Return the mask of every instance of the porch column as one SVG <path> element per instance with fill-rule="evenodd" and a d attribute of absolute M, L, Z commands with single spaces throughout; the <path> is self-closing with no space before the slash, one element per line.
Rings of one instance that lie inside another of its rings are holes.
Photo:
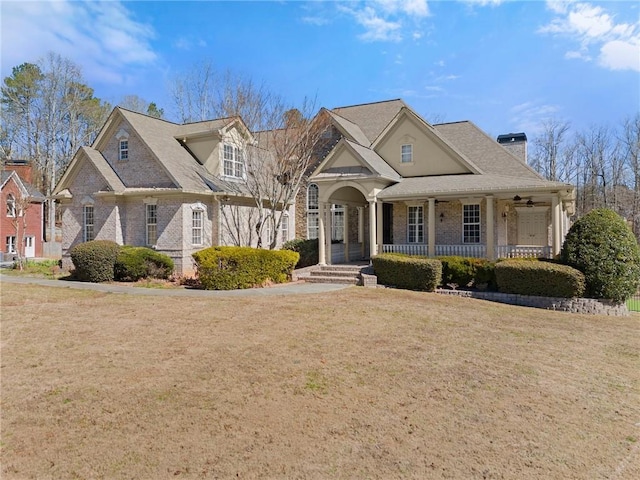
<path fill-rule="evenodd" d="M 326 265 L 325 242 L 325 221 L 324 214 L 325 206 L 324 202 L 319 204 L 318 221 L 318 248 L 319 256 L 318 263 L 321 265 Z"/>
<path fill-rule="evenodd" d="M 349 205 L 344 205 L 344 216 L 343 220 L 344 224 L 344 239 L 343 237 L 344 247 L 345 263 L 349 263 L 350 260 L 349 255 Z"/>
<path fill-rule="evenodd" d="M 377 247 L 376 243 L 377 239 L 376 231 L 377 233 L 376 222 L 376 199 L 369 201 L 369 218 L 370 226 L 369 224 L 370 238 L 370 258 L 376 255 L 377 251 Z"/>
<path fill-rule="evenodd" d="M 361 258 L 365 258 L 365 252 L 364 229 L 364 207 L 357 207 L 358 217 L 358 226 L 357 241 L 360 245 L 360 252 Z"/>
<path fill-rule="evenodd" d="M 494 206 L 494 200 L 493 196 L 487 196 L 486 199 L 486 255 L 489 260 L 495 260 L 495 229 Z"/>
<path fill-rule="evenodd" d="M 376 226 L 377 224 L 376 232 L 376 236 L 377 240 L 376 243 L 377 247 L 376 254 L 378 250 L 382 251 L 383 239 L 383 205 L 382 201 L 376 201 Z"/>
<path fill-rule="evenodd" d="M 435 257 L 436 249 L 435 239 L 436 233 L 435 234 L 436 227 L 435 220 L 436 216 L 435 209 L 435 198 L 429 198 L 428 201 L 428 254 L 429 257 Z"/>
<path fill-rule="evenodd" d="M 332 204 L 328 203 L 324 203 L 325 221 L 325 234 L 326 256 L 326 264 L 331 266 L 332 262 Z"/>
<path fill-rule="evenodd" d="M 551 200 L 552 205 L 551 212 L 552 216 L 551 220 L 552 224 L 552 255 L 554 256 L 560 253 L 561 247 L 561 205 L 559 201 L 558 195 L 554 194 Z"/>

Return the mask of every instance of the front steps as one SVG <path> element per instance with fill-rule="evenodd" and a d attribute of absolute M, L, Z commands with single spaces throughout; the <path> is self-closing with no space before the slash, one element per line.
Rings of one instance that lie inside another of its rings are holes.
<path fill-rule="evenodd" d="M 377 282 L 370 266 L 356 265 L 315 265 L 317 266 L 307 268 L 305 272 L 301 272 L 297 277 L 298 280 L 303 280 L 309 283 L 327 283 L 353 285 L 371 286 L 375 286 Z"/>

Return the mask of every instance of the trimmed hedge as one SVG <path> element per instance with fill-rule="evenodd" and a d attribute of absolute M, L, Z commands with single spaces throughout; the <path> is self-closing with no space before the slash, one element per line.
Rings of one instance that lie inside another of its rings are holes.
<path fill-rule="evenodd" d="M 599 299 L 609 299 L 621 302 L 632 296 L 637 291 L 640 280 L 640 252 L 637 240 L 623 218 L 610 209 L 601 208 L 593 210 L 575 222 L 567 234 L 561 253 L 562 262 L 584 272 L 586 279 L 586 296 Z"/>
<path fill-rule="evenodd" d="M 303 239 L 295 239 L 284 243 L 282 247 L 283 250 L 290 250 L 299 253 L 300 257 L 298 262 L 295 268 L 303 268 L 309 266 L 316 265 L 318 262 L 319 254 L 318 239 L 311 239 L 307 240 Z"/>
<path fill-rule="evenodd" d="M 585 289 L 585 277 L 580 271 L 571 267 L 548 262 L 542 262 L 518 259 L 510 259 L 501 261 L 495 265 L 495 273 L 498 290 L 505 293 L 538 296 L 572 298 L 583 296 Z"/>
<path fill-rule="evenodd" d="M 415 256 L 406 256 L 398 254 L 382 254 L 373 257 L 372 261 L 374 269 L 379 284 L 405 289 L 424 291 L 435 291 L 436 287 L 441 284 L 442 274 L 442 264 L 439 260 Z"/>
<path fill-rule="evenodd" d="M 442 285 L 446 286 L 450 284 L 454 284 L 461 287 L 477 287 L 483 285 L 490 289 L 495 289 L 496 282 L 495 280 L 494 263 L 488 260 L 484 259 L 454 256 L 437 257 L 442 263 Z"/>
<path fill-rule="evenodd" d="M 174 261 L 167 255 L 146 247 L 123 246 L 118 254 L 114 268 L 115 279 L 119 281 L 136 281 L 143 278 L 151 278 L 168 279 L 174 271 Z"/>
<path fill-rule="evenodd" d="M 97 283 L 110 281 L 114 281 L 114 268 L 118 254 L 120 250 L 120 246 L 115 242 L 107 240 L 96 240 L 78 244 L 71 248 L 70 255 L 75 268 L 74 277 L 80 281 L 93 282 Z"/>
<path fill-rule="evenodd" d="M 288 281 L 295 266 L 299 259 L 299 253 L 287 250 L 274 251 L 247 247 L 238 247 L 216 246 L 196 252 L 192 255 L 197 265 L 197 276 L 203 288 L 211 290 L 225 290 L 250 288 L 263 285 L 267 282 L 282 283 Z"/>

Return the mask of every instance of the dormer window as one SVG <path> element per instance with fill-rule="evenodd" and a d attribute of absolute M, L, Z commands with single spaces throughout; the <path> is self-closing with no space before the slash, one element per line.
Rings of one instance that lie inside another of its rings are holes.
<path fill-rule="evenodd" d="M 244 178 L 244 157 L 242 151 L 237 147 L 225 143 L 223 154 L 223 172 L 226 177 Z"/>
<path fill-rule="evenodd" d="M 413 145 L 411 144 L 403 144 L 401 147 L 401 162 L 404 163 L 412 163 L 413 161 Z"/>
<path fill-rule="evenodd" d="M 128 160 L 129 155 L 128 152 L 129 152 L 128 139 L 121 139 L 119 142 L 119 160 Z"/>

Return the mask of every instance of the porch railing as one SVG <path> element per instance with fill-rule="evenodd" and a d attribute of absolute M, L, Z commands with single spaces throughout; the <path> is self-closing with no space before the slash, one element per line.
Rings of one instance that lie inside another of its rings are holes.
<path fill-rule="evenodd" d="M 496 246 L 495 254 L 497 258 L 510 258 L 538 257 L 551 258 L 551 247 L 547 246 L 528 246 L 506 245 Z M 435 256 L 458 256 L 474 258 L 486 258 L 487 254 L 485 245 L 435 245 Z M 428 246 L 425 244 L 384 244 L 382 247 L 382 253 L 399 253 L 409 255 L 415 255 L 428 256 Z"/>
<path fill-rule="evenodd" d="M 524 258 L 528 257 L 543 258 L 551 258 L 552 256 L 551 247 L 547 246 L 529 246 L 508 245 L 504 246 L 496 246 L 496 258 Z"/>

